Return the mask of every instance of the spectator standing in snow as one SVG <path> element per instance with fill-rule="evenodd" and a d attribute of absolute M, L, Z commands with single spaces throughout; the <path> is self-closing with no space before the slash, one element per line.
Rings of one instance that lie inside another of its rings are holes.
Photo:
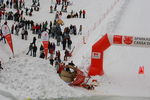
<path fill-rule="evenodd" d="M 21 37 L 23 40 L 24 38 L 25 32 L 24 28 L 22 28 Z"/>
<path fill-rule="evenodd" d="M 9 0 L 7 0 L 6 3 L 6 7 L 9 8 Z"/>
<path fill-rule="evenodd" d="M 71 41 L 70 37 L 67 42 L 68 42 L 68 48 L 71 50 L 72 39 Z"/>
<path fill-rule="evenodd" d="M 81 18 L 82 14 L 82 10 L 80 10 L 79 13 L 79 18 Z"/>
<path fill-rule="evenodd" d="M 2 65 L 0 60 L 0 70 L 3 70 Z"/>
<path fill-rule="evenodd" d="M 25 28 L 24 34 L 25 38 L 25 40 L 27 40 L 28 32 Z"/>
<path fill-rule="evenodd" d="M 78 34 L 81 35 L 82 35 L 82 25 L 80 25 Z"/>
<path fill-rule="evenodd" d="M 16 25 L 15 28 L 16 34 L 18 37 L 19 33 L 19 25 Z"/>
<path fill-rule="evenodd" d="M 53 13 L 53 6 L 51 4 L 50 9 L 50 13 Z"/>
<path fill-rule="evenodd" d="M 54 11 L 57 11 L 57 2 L 54 7 Z"/>
<path fill-rule="evenodd" d="M 14 34 L 14 23 L 11 28 L 11 34 Z"/>
<path fill-rule="evenodd" d="M 44 52 L 41 52 L 40 54 L 40 58 L 44 59 L 45 57 L 45 56 Z"/>
<path fill-rule="evenodd" d="M 83 18 L 85 18 L 86 11 L 84 9 L 82 13 L 83 13 Z"/>
<path fill-rule="evenodd" d="M 31 43 L 35 45 L 36 43 L 36 37 L 33 37 L 33 42 Z"/>
<path fill-rule="evenodd" d="M 33 45 L 34 44 L 30 43 L 28 52 L 25 54 L 28 55 L 30 51 L 30 56 L 32 56 L 32 53 Z"/>
<path fill-rule="evenodd" d="M 10 8 L 12 8 L 12 0 L 10 2 Z"/>
<path fill-rule="evenodd" d="M 62 43 L 63 49 L 64 51 L 66 48 L 66 39 L 63 39 Z"/>
<path fill-rule="evenodd" d="M 35 44 L 33 47 L 33 57 L 36 57 L 37 47 Z"/>
<path fill-rule="evenodd" d="M 57 51 L 56 52 L 56 57 L 59 63 L 61 60 L 61 54 L 59 50 Z"/>
<path fill-rule="evenodd" d="M 53 66 L 54 60 L 52 56 L 49 60 L 51 65 Z"/>
<path fill-rule="evenodd" d="M 68 6 L 66 5 L 65 4 L 64 12 L 68 12 L 67 11 Z"/>
<path fill-rule="evenodd" d="M 43 59 L 45 58 L 44 49 L 43 45 L 41 45 L 40 48 L 40 58 L 44 58 Z"/>

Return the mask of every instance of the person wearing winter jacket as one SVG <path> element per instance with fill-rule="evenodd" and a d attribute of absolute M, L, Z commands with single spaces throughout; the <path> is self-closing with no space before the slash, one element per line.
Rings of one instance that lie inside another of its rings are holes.
<path fill-rule="evenodd" d="M 14 34 L 14 23 L 11 28 L 11 34 Z"/>
<path fill-rule="evenodd" d="M 72 60 L 69 64 L 68 62 L 68 65 L 75 66 L 75 65 Z"/>
<path fill-rule="evenodd" d="M 36 43 L 36 37 L 33 37 L 33 42 L 31 43 L 35 45 Z"/>
<path fill-rule="evenodd" d="M 61 36 L 56 36 L 57 44 L 57 46 L 60 46 L 61 38 Z"/>
<path fill-rule="evenodd" d="M 51 4 L 50 9 L 50 13 L 53 13 L 53 6 Z"/>
<path fill-rule="evenodd" d="M 66 39 L 63 39 L 62 43 L 63 47 L 63 50 L 67 49 L 66 48 Z"/>
<path fill-rule="evenodd" d="M 65 67 L 65 63 L 61 63 L 60 62 L 59 67 L 57 71 L 58 74 L 60 75 L 62 71 L 63 71 Z"/>
<path fill-rule="evenodd" d="M 40 48 L 40 58 L 44 58 L 43 59 L 45 58 L 44 49 L 43 45 L 41 45 Z"/>
<path fill-rule="evenodd" d="M 67 43 L 68 41 L 68 47 L 71 51 L 71 48 L 72 40 L 70 39 L 68 39 Z"/>
<path fill-rule="evenodd" d="M 80 25 L 78 34 L 81 35 L 82 35 L 82 25 Z"/>
<path fill-rule="evenodd" d="M 25 32 L 24 27 L 21 32 L 21 38 L 24 39 Z"/>
<path fill-rule="evenodd" d="M 79 18 L 81 18 L 82 14 L 82 10 L 80 10 L 79 13 Z"/>
<path fill-rule="evenodd" d="M 25 38 L 25 40 L 27 40 L 28 32 L 25 28 L 24 34 Z"/>
<path fill-rule="evenodd" d="M 33 57 L 36 57 L 37 47 L 35 44 L 33 47 Z"/>
<path fill-rule="evenodd" d="M 44 51 L 40 53 L 40 58 L 44 59 L 45 57 Z"/>
<path fill-rule="evenodd" d="M 33 45 L 34 44 L 30 43 L 28 52 L 25 54 L 28 55 L 30 51 L 30 56 L 32 56 L 33 46 Z"/>
<path fill-rule="evenodd" d="M 52 56 L 49 60 L 51 65 L 53 66 L 54 60 Z"/>
<path fill-rule="evenodd" d="M 85 18 L 86 11 L 84 9 L 82 13 L 83 13 L 83 18 Z"/>

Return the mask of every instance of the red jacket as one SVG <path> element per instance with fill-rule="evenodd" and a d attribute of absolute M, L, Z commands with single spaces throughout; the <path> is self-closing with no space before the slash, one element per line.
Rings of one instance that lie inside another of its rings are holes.
<path fill-rule="evenodd" d="M 85 14 L 86 14 L 86 11 L 84 9 L 82 13 Z"/>

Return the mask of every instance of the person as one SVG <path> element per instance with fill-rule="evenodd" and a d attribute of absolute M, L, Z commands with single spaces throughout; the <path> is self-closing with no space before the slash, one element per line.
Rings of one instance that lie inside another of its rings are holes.
<path fill-rule="evenodd" d="M 11 28 L 11 33 L 14 34 L 14 23 Z"/>
<path fill-rule="evenodd" d="M 75 66 L 75 65 L 72 60 L 69 64 L 68 62 L 68 65 Z"/>
<path fill-rule="evenodd" d="M 68 6 L 66 5 L 65 4 L 64 11 L 64 12 L 68 12 L 67 11 Z"/>
<path fill-rule="evenodd" d="M 79 18 L 81 18 L 82 12 L 82 10 L 80 10 L 79 13 Z"/>
<path fill-rule="evenodd" d="M 53 66 L 54 61 L 53 57 L 49 57 L 51 58 L 49 60 L 51 65 Z"/>
<path fill-rule="evenodd" d="M 69 56 L 69 51 L 68 50 L 65 50 L 64 54 L 65 53 L 64 57 L 64 61 L 67 61 L 67 57 Z"/>
<path fill-rule="evenodd" d="M 57 11 L 57 2 L 54 7 L 54 11 Z"/>
<path fill-rule="evenodd" d="M 58 67 L 57 74 L 58 72 L 59 76 L 64 69 L 65 65 L 66 64 L 62 62 L 62 63 L 59 64 L 59 69 Z"/>
<path fill-rule="evenodd" d="M 33 57 L 36 57 L 37 47 L 34 43 L 33 50 Z"/>
<path fill-rule="evenodd" d="M 62 43 L 63 49 L 64 51 L 66 48 L 66 39 L 63 39 Z"/>
<path fill-rule="evenodd" d="M 82 26 L 81 24 L 79 30 L 78 34 L 81 35 L 82 35 Z"/>
<path fill-rule="evenodd" d="M 33 42 L 31 43 L 35 45 L 36 43 L 36 37 L 33 37 Z"/>
<path fill-rule="evenodd" d="M 33 45 L 34 44 L 30 43 L 28 52 L 25 54 L 28 55 L 30 51 L 30 56 L 32 56 L 32 53 Z"/>
<path fill-rule="evenodd" d="M 25 32 L 24 28 L 22 28 L 21 37 L 23 40 L 24 38 Z"/>
<path fill-rule="evenodd" d="M 55 67 L 57 72 L 59 68 L 59 62 L 55 62 Z"/>
<path fill-rule="evenodd" d="M 0 70 L 3 70 L 2 65 L 0 60 Z"/>
<path fill-rule="evenodd" d="M 45 57 L 44 51 L 40 52 L 40 58 L 44 59 Z"/>
<path fill-rule="evenodd" d="M 64 5 L 62 3 L 61 11 L 64 11 Z"/>
<path fill-rule="evenodd" d="M 56 57 L 59 59 L 57 60 L 61 60 L 61 54 L 59 50 L 57 51 L 56 52 Z"/>
<path fill-rule="evenodd" d="M 44 48 L 42 44 L 41 43 L 40 49 L 40 53 L 44 52 Z"/>
<path fill-rule="evenodd" d="M 53 6 L 51 4 L 50 9 L 50 13 L 53 13 Z"/>
<path fill-rule="evenodd" d="M 27 40 L 28 32 L 26 28 L 24 32 L 25 40 Z"/>
<path fill-rule="evenodd" d="M 85 18 L 86 11 L 84 9 L 82 13 L 83 13 L 83 18 Z"/>
<path fill-rule="evenodd" d="M 68 39 L 67 43 L 68 41 L 68 47 L 71 51 L 71 48 L 72 40 L 70 39 Z"/>

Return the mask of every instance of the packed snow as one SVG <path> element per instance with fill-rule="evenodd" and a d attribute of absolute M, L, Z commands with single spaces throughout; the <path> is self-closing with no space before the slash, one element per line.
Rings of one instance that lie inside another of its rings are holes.
<path fill-rule="evenodd" d="M 69 86 L 62 80 L 61 80 L 54 67 L 52 66 L 50 66 L 49 61 L 38 59 L 40 58 L 24 57 L 20 57 L 11 60 L 5 65 L 4 66 L 5 70 L 0 73 L 0 80 L 7 86 L 6 88 L 14 90 L 18 92 L 18 93 L 12 94 L 19 98 L 20 97 L 24 98 L 28 97 L 33 98 L 38 98 L 45 99 L 57 97 L 58 98 L 63 97 L 73 97 L 71 96 L 78 97 L 84 95 L 85 93 L 81 91 L 75 89 Z"/>
<path fill-rule="evenodd" d="M 25 55 L 27 51 L 29 43 L 31 43 L 33 35 L 31 34 L 28 41 L 21 40 L 21 38 L 13 35 L 13 41 L 15 54 L 15 58 L 8 59 L 13 56 L 10 51 L 8 46 L 0 42 L 0 59 L 4 68 L 0 73 L 0 98 L 7 100 L 7 98 L 25 98 L 31 97 L 32 98 L 55 98 L 78 97 L 92 95 L 103 95 L 110 96 L 108 95 L 125 96 L 146 97 L 150 97 L 150 90 L 149 59 L 149 48 L 126 47 L 116 46 L 111 46 L 104 54 L 104 75 L 92 77 L 89 81 L 90 83 L 93 79 L 97 79 L 99 83 L 99 87 L 96 87 L 94 91 L 88 91 L 84 89 L 73 87 L 68 86 L 64 81 L 60 79 L 58 74 L 56 73 L 56 69 L 52 66 L 50 66 L 49 61 L 44 60 L 37 58 L 30 57 Z M 65 23 L 62 29 L 70 24 L 77 25 L 77 30 L 82 23 L 83 27 L 83 35 L 71 36 L 73 43 L 72 45 L 75 46 L 75 51 L 74 49 L 73 55 L 69 60 L 73 60 L 76 65 L 86 74 L 90 65 L 91 48 L 94 43 L 98 40 L 106 33 L 111 34 L 115 34 L 137 36 L 141 36 L 150 37 L 148 33 L 150 30 L 148 26 L 150 26 L 149 20 L 150 16 L 147 12 L 149 8 L 150 0 L 115 0 L 71 0 L 72 5 L 68 7 L 68 12 L 71 12 L 71 10 L 79 11 L 81 9 L 86 9 L 87 14 L 85 19 L 66 19 L 66 13 L 63 13 L 62 19 Z M 54 19 L 55 14 L 49 14 L 49 5 L 54 4 L 53 0 L 43 0 L 39 3 L 41 3 L 40 11 L 33 13 L 33 17 L 27 17 L 27 19 L 32 19 L 38 22 L 49 21 Z M 144 75 L 139 75 L 138 72 L 140 66 L 144 66 L 145 70 Z M 27 6 L 31 6 L 31 0 L 26 0 Z M 37 40 L 39 49 L 42 40 Z M 14 22 L 8 21 L 9 26 Z M 83 38 L 85 38 L 86 45 L 83 42 Z M 58 47 L 59 50 L 63 51 L 62 48 Z M 6 96 L 7 93 L 10 93 L 9 96 Z M 50 41 L 54 41 L 51 38 Z M 2 26 L 4 19 L 1 24 Z"/>

